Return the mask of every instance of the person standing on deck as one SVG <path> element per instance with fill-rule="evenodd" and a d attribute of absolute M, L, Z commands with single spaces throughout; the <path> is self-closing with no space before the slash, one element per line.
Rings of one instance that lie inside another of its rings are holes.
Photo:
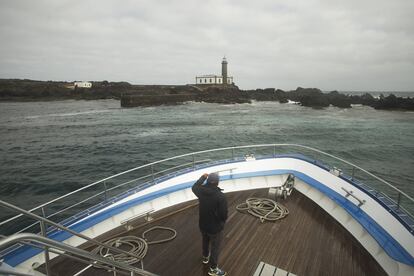
<path fill-rule="evenodd" d="M 217 265 L 221 242 L 223 234 L 222 233 L 227 217 L 227 202 L 226 198 L 218 186 L 219 181 L 219 177 L 217 173 L 211 173 L 209 176 L 206 172 L 198 179 L 192 187 L 192 191 L 199 198 L 199 226 L 202 236 L 202 252 L 203 258 L 202 262 L 206 264 L 210 263 L 210 268 L 208 274 L 214 276 L 223 276 L 228 274 L 224 271 L 217 267 Z M 207 179 L 206 185 L 202 185 L 206 179 Z"/>

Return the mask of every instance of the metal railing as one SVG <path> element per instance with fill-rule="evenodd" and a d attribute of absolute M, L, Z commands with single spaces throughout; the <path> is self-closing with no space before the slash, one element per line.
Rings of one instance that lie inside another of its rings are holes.
<path fill-rule="evenodd" d="M 168 174 L 169 171 L 180 168 L 194 168 L 199 165 L 205 164 L 213 160 L 219 160 L 225 158 L 229 158 L 233 159 L 237 156 L 240 156 L 240 152 L 251 153 L 253 149 L 261 149 L 262 155 L 273 155 L 285 153 L 277 150 L 278 148 L 287 149 L 296 149 L 292 152 L 307 150 L 309 154 L 315 153 L 319 154 L 323 157 L 327 157 L 340 162 L 339 165 L 344 164 L 350 167 L 352 179 L 356 179 L 356 174 L 360 172 L 386 186 L 390 191 L 395 193 L 395 195 L 388 195 L 400 206 L 402 201 L 407 201 L 409 205 L 414 205 L 414 201 L 413 197 L 383 179 L 352 163 L 343 159 L 311 147 L 295 144 L 261 144 L 257 145 L 251 145 L 219 148 L 207 150 L 184 154 L 164 159 L 130 169 L 105 178 L 92 183 L 73 191 L 30 209 L 29 212 L 40 212 L 45 213 L 46 218 L 51 218 L 80 206 L 95 199 L 101 202 L 98 198 L 104 196 L 103 201 L 110 199 L 109 193 L 118 190 L 118 194 L 132 188 L 135 189 L 143 186 L 148 186 L 148 182 L 155 182 L 155 178 Z M 57 210 L 56 209 L 50 214 L 46 215 L 46 208 L 71 197 L 72 196 L 77 196 L 75 205 L 71 202 L 62 208 Z M 186 161 L 182 164 L 176 162 L 166 168 L 156 171 L 154 167 L 164 165 L 169 162 L 182 160 Z M 23 215 L 19 214 L 10 218 L 0 222 L 0 227 L 10 223 Z M 80 200 L 78 195 L 80 195 L 93 187 L 93 191 L 87 191 L 91 195 Z M 26 231 L 39 222 L 35 222 L 25 227 L 16 232 L 21 232 Z M 118 183 L 109 185 L 109 181 L 114 181 L 118 179 L 122 180 Z M 139 174 L 140 171 L 144 171 L 150 169 L 147 173 Z M 213 158 L 205 158 L 209 153 Z M 127 175 L 133 176 L 126 179 Z M 127 187 L 123 191 L 122 187 Z M 321 158 L 313 158 L 317 160 Z M 100 189 L 96 188 L 100 185 Z M 96 204 L 96 201 L 92 203 Z"/>
<path fill-rule="evenodd" d="M 119 274 L 134 276 L 135 275 L 139 275 L 156 276 L 156 274 L 151 273 L 124 263 L 115 261 L 92 253 L 51 239 L 34 234 L 28 233 L 20 233 L 4 238 L 0 242 L 0 249 L 18 243 L 22 243 L 29 246 L 33 246 L 38 248 L 42 246 L 47 247 L 56 254 L 63 255 L 74 258 L 79 261 L 82 260 L 92 266 L 103 267 L 102 264 L 105 264 L 104 268 Z"/>
<path fill-rule="evenodd" d="M 130 252 L 125 251 L 115 247 L 113 247 L 107 244 L 91 238 L 75 231 L 58 223 L 53 222 L 46 218 L 37 215 L 20 208 L 4 201 L 0 200 L 0 206 L 4 207 L 17 212 L 30 218 L 38 220 L 41 226 L 41 233 L 45 239 L 47 234 L 46 229 L 47 224 L 51 225 L 66 232 L 90 242 L 94 245 L 101 246 L 113 251 L 121 254 L 125 254 L 131 257 L 136 258 L 138 257 Z M 50 249 L 46 244 L 44 248 L 45 256 L 45 266 L 47 273 L 47 275 L 51 275 L 49 268 L 49 253 Z M 139 272 L 138 276 L 139 275 L 155 275 L 142 269 L 135 269 L 132 271 Z M 14 235 L 20 235 L 20 233 Z M 28 232 L 24 234 L 29 234 Z M 3 240 L 0 241 L 1 243 Z"/>
<path fill-rule="evenodd" d="M 32 232 L 37 234 L 40 230 L 40 218 L 47 219 L 49 225 L 53 226 L 51 217 L 67 226 L 72 221 L 87 215 L 124 197 L 173 176 L 183 172 L 202 168 L 213 164 L 233 162 L 239 160 L 243 160 L 243 156 L 253 154 L 257 157 L 274 157 L 286 154 L 299 153 L 309 157 L 317 164 L 329 167 L 325 164 L 335 165 L 343 170 L 343 177 L 349 175 L 348 179 L 365 187 L 372 188 L 372 193 L 381 197 L 381 191 L 386 190 L 385 196 L 395 202 L 398 210 L 402 210 L 413 218 L 414 198 L 383 179 L 352 163 L 343 159 L 311 147 L 295 144 L 260 144 L 252 145 L 218 148 L 184 154 L 164 159 L 130 169 L 102 179 L 32 208 L 27 212 L 33 214 L 38 213 L 37 217 L 29 222 L 25 221 L 23 225 L 11 233 Z M 24 213 L 20 213 L 0 223 L 0 233 L 3 228 L 7 230 L 10 226 L 19 224 Z M 70 200 L 73 196 L 77 201 Z M 53 227 L 48 229 L 53 232 Z M 323 163 L 314 160 L 324 161 Z"/>

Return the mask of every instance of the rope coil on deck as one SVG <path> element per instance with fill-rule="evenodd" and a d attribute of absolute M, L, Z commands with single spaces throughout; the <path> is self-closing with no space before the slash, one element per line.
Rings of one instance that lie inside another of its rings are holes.
<path fill-rule="evenodd" d="M 247 198 L 246 201 L 237 205 L 236 208 L 238 211 L 243 212 L 247 211 L 250 214 L 254 216 L 259 218 L 262 223 L 266 221 L 275 221 L 283 218 L 287 216 L 289 212 L 287 208 L 281 204 L 273 200 L 266 198 Z"/>
<path fill-rule="evenodd" d="M 148 251 L 148 245 L 162 243 L 170 241 L 174 239 L 177 235 L 177 231 L 171 228 L 159 226 L 155 226 L 150 228 L 142 233 L 142 237 L 130 236 L 117 237 L 105 242 L 109 246 L 118 248 L 122 246 L 127 246 L 130 248 L 124 251 L 134 254 L 137 257 L 133 257 L 122 253 L 116 254 L 111 253 L 109 249 L 101 246 L 98 247 L 93 250 L 92 253 L 100 255 L 104 257 L 109 257 L 115 261 L 125 263 L 131 265 L 140 262 L 143 270 L 143 259 L 146 255 Z M 163 230 L 167 231 L 172 232 L 171 236 L 167 238 L 153 241 L 148 241 L 145 236 L 150 232 L 155 230 Z"/>
<path fill-rule="evenodd" d="M 163 243 L 171 240 L 175 238 L 177 234 L 177 231 L 172 228 L 160 226 L 155 226 L 147 230 L 142 233 L 142 238 L 146 241 L 148 245 L 155 244 Z M 148 241 L 145 237 L 145 235 L 154 230 L 163 230 L 168 231 L 173 233 L 172 236 L 167 238 L 153 241 Z"/>

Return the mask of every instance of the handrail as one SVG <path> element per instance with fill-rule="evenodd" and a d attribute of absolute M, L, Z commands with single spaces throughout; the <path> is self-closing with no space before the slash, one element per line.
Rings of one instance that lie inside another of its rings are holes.
<path fill-rule="evenodd" d="M 352 178 L 353 178 L 354 169 L 358 169 L 388 186 L 398 193 L 398 209 L 401 208 L 405 213 L 414 218 L 412 214 L 402 206 L 400 206 L 400 200 L 402 195 L 414 203 L 414 199 L 410 196 L 398 188 L 394 186 L 385 180 L 354 164 L 341 158 L 314 148 L 297 144 L 258 144 L 256 145 L 251 145 L 228 147 L 218 148 L 188 153 L 167 158 L 143 165 L 124 171 L 97 181 L 42 204 L 33 208 L 28 211 L 0 200 L 0 205 L 18 212 L 20 214 L 0 223 L 0 226 L 5 224 L 21 216 L 27 216 L 38 221 L 17 232 L 18 234 L 40 222 L 42 222 L 68 232 L 76 236 L 91 242 L 96 245 L 100 245 L 110 249 L 116 252 L 122 253 L 131 256 L 135 256 L 128 252 L 115 248 L 109 246 L 70 229 L 63 225 L 54 222 L 48 219 L 57 214 L 61 213 L 100 195 L 105 194 L 105 202 L 107 199 L 107 192 L 138 180 L 152 176 L 152 184 L 149 182 L 142 183 L 137 181 L 134 185 L 135 193 L 137 188 L 146 186 L 156 184 L 154 177 L 156 175 L 163 175 L 167 178 L 171 176 L 171 173 L 164 175 L 165 172 L 185 166 L 192 165 L 192 169 L 201 168 L 196 164 L 211 160 L 196 160 L 196 155 L 214 152 L 224 152 L 216 156 L 222 156 L 228 153 L 223 151 L 231 150 L 232 158 L 225 161 L 230 162 L 238 160 L 235 156 L 235 149 L 265 148 L 269 148 L 273 147 L 273 157 L 276 157 L 276 147 L 290 147 L 304 149 L 330 157 L 353 167 Z M 100 183 L 104 183 L 105 191 L 99 192 L 97 187 L 95 194 L 78 202 L 71 206 L 64 206 L 56 212 L 47 216 L 43 213 L 43 217 L 32 212 L 43 208 L 59 200 L 75 194 Z M 128 180 L 123 177 L 118 185 L 115 181 L 110 182 L 115 185 L 107 189 L 105 181 L 113 179 L 117 177 L 144 168 L 151 168 L 151 173 L 144 176 L 138 176 L 148 172 L 143 172 L 133 175 L 135 179 Z M 156 166 L 161 170 L 154 172 L 154 165 L 189 156 L 193 157 L 191 162 L 179 165 L 181 162 L 176 161 L 169 165 L 167 164 L 162 167 Z M 162 170 L 166 165 L 167 169 Z"/>
<path fill-rule="evenodd" d="M 106 248 L 114 251 L 121 254 L 125 254 L 131 257 L 135 258 L 138 256 L 136 256 L 130 252 L 125 251 L 120 249 L 98 241 L 83 234 L 77 232 L 71 229 L 60 224 L 54 222 L 46 218 L 44 218 L 28 211 L 18 207 L 14 205 L 1 200 L 0 201 L 0 206 L 6 207 L 7 208 L 21 213 L 22 214 L 37 220 L 43 222 L 70 233 L 71 234 L 80 238 L 82 238 L 96 245 L 102 246 Z M 17 235 L 19 234 L 14 234 Z"/>
<path fill-rule="evenodd" d="M 156 274 L 134 267 L 124 263 L 115 261 L 108 258 L 105 258 L 99 255 L 96 255 L 84 250 L 44 237 L 35 234 L 25 233 L 19 233 L 11 236 L 0 240 L 0 248 L 4 248 L 16 243 L 25 242 L 35 242 L 44 246 L 50 247 L 64 251 L 85 258 L 98 262 L 103 263 L 110 266 L 119 268 L 131 272 L 133 276 L 135 272 L 140 275 L 151 276 L 156 276 Z"/>
<path fill-rule="evenodd" d="M 335 159 L 351 166 L 362 171 L 372 177 L 376 179 L 385 184 L 394 190 L 407 198 L 414 203 L 414 198 L 410 196 L 406 193 L 383 179 L 356 165 L 348 161 L 317 149 L 307 146 L 296 144 L 257 144 L 255 145 L 248 145 L 240 146 L 226 147 L 211 149 L 189 153 L 167 158 L 146 164 L 133 168 L 102 179 L 94 182 L 78 189 L 56 198 L 45 203 L 39 205 L 29 210 L 29 212 L 35 211 L 50 204 L 74 194 L 96 185 L 125 174 L 144 168 L 153 166 L 167 161 L 174 160 L 180 158 L 197 155 L 205 153 L 215 152 L 228 150 L 243 149 L 249 148 L 270 147 L 296 147 L 305 149 L 316 152 Z M 22 214 L 18 214 L 0 223 L 0 227 L 1 226 L 22 216 Z"/>
<path fill-rule="evenodd" d="M 58 250 L 52 248 L 48 248 L 49 253 L 55 253 L 53 254 L 64 256 L 83 263 L 90 265 L 91 262 L 65 252 L 62 252 Z M 18 244 L 26 245 L 29 246 L 44 250 L 44 246 L 37 244 L 31 243 L 26 241 L 18 242 Z M 116 271 L 117 273 L 124 274 L 128 276 L 130 276 L 130 273 L 128 273 L 121 271 Z M 108 267 L 104 267 L 108 270 L 111 270 L 115 272 L 116 269 Z M 94 263 L 94 266 L 101 268 L 100 264 Z M 1 235 L 0 233 L 0 238 L 5 238 L 8 236 Z M 0 275 L 2 275 L 1 272 L 0 270 Z M 23 274 L 26 275 L 28 274 Z M 32 276 L 34 275 L 29 275 Z"/>
<path fill-rule="evenodd" d="M 48 215 L 47 218 L 50 218 L 58 214 L 66 211 L 81 204 L 86 202 L 91 199 L 95 198 L 108 192 L 128 184 L 138 180 L 146 178 L 152 176 L 151 174 L 143 176 L 142 176 L 122 183 L 115 186 L 107 189 L 104 191 L 95 194 L 72 205 L 55 212 L 55 213 Z M 159 172 L 152 174 L 155 176 L 157 175 L 174 169 L 193 164 L 193 162 L 189 162 L 191 163 L 187 163 L 172 167 Z M 22 232 L 32 227 L 37 224 L 37 222 L 35 223 L 30 225 L 26 227 L 17 233 Z M 201 162 L 212 161 L 208 159 L 204 160 L 200 160 L 195 162 L 196 164 Z"/>

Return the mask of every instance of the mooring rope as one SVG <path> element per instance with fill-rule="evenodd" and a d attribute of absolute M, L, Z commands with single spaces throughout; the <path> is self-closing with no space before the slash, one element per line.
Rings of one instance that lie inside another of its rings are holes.
<path fill-rule="evenodd" d="M 142 238 L 146 241 L 148 245 L 155 244 L 163 243 L 171 240 L 175 238 L 177 234 L 177 231 L 172 228 L 159 226 L 155 226 L 147 230 L 142 233 Z M 173 233 L 172 236 L 171 236 L 167 238 L 153 241 L 148 241 L 145 237 L 146 234 L 154 230 L 165 230 Z"/>
<path fill-rule="evenodd" d="M 115 261 L 125 263 L 131 265 L 141 261 L 141 268 L 144 269 L 143 264 L 143 260 L 146 255 L 148 251 L 148 245 L 162 243 L 173 240 L 177 236 L 177 231 L 171 228 L 159 226 L 155 226 L 147 230 L 142 233 L 142 237 L 130 236 L 117 237 L 105 242 L 109 246 L 118 248 L 123 245 L 130 246 L 129 250 L 125 251 L 129 253 L 133 254 L 137 257 L 130 256 L 123 253 L 113 254 L 108 248 L 101 246 L 98 247 L 93 250 L 92 253 L 100 255 L 104 257 L 108 257 Z M 155 230 L 163 230 L 167 231 L 172 232 L 172 236 L 164 239 L 152 241 L 148 241 L 145 236 L 150 232 Z"/>
<path fill-rule="evenodd" d="M 244 202 L 237 205 L 236 208 L 238 211 L 243 212 L 247 211 L 250 214 L 254 216 L 259 218 L 262 223 L 265 221 L 275 221 L 283 218 L 287 216 L 289 212 L 287 208 L 281 204 L 273 200 L 266 198 L 249 198 Z"/>

